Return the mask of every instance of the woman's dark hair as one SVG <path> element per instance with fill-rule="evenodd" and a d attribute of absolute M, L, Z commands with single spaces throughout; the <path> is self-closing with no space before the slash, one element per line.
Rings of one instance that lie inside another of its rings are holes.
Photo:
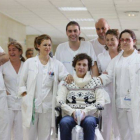
<path fill-rule="evenodd" d="M 41 44 L 43 40 L 50 40 L 52 44 L 52 42 L 51 37 L 48 35 L 45 34 L 41 35 L 35 38 L 34 43 L 34 48 L 38 51 L 39 51 L 38 46 L 39 45 Z"/>
<path fill-rule="evenodd" d="M 92 58 L 85 53 L 81 53 L 79 54 L 78 54 L 74 57 L 72 63 L 72 67 L 73 65 L 74 69 L 78 61 L 80 61 L 86 59 L 88 60 L 88 68 L 89 72 L 92 66 Z"/>
<path fill-rule="evenodd" d="M 106 32 L 106 36 L 109 34 L 115 36 L 119 42 L 119 30 L 117 29 L 110 29 Z M 120 52 L 121 50 L 120 45 L 118 45 L 118 47 L 117 51 Z M 107 44 L 105 47 L 106 50 L 108 50 Z"/>
<path fill-rule="evenodd" d="M 132 39 L 136 41 L 137 41 L 135 33 L 131 30 L 127 29 L 126 29 L 120 33 L 119 40 L 121 39 L 123 33 L 129 33 Z M 136 49 L 137 49 L 137 46 L 136 45 L 132 46 Z"/>
<path fill-rule="evenodd" d="M 25 58 L 22 56 L 23 52 L 23 49 L 21 44 L 15 41 L 12 42 L 11 41 L 8 45 L 8 49 L 10 45 L 11 47 L 11 45 L 15 47 L 20 51 L 21 51 L 21 53 L 20 60 L 24 62 L 25 62 Z"/>

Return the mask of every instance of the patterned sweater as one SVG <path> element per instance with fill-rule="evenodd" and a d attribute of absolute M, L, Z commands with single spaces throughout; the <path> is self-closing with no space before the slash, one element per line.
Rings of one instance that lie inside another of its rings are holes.
<path fill-rule="evenodd" d="M 78 78 L 75 74 L 74 77 L 74 82 L 73 82 L 70 84 L 68 84 L 65 82 L 62 87 L 59 88 L 58 92 L 57 101 L 61 106 L 63 112 L 63 116 L 68 115 L 70 115 L 71 116 L 73 112 L 77 109 L 81 109 L 85 112 L 86 116 L 89 115 L 94 115 L 95 117 L 97 116 L 96 111 L 97 113 L 96 105 L 99 104 L 103 106 L 104 106 L 105 102 L 105 97 L 104 99 L 105 91 L 105 90 L 101 88 L 102 85 L 100 79 L 97 77 L 95 77 L 91 78 L 91 76 L 88 71 L 84 78 Z"/>

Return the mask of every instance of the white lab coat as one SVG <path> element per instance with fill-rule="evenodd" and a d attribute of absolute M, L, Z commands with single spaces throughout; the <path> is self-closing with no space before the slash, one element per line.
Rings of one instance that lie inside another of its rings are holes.
<path fill-rule="evenodd" d="M 3 78 L 2 72 L 2 68 L 0 65 L 0 140 L 7 140 L 6 135 L 7 137 L 8 127 L 9 122 L 8 115 L 8 108 L 7 104 L 6 91 Z M 4 52 L 4 51 L 0 46 L 0 52 Z"/>
<path fill-rule="evenodd" d="M 136 50 L 134 52 L 135 54 L 132 58 L 128 65 L 129 68 L 128 69 L 130 78 L 131 90 L 130 88 L 131 102 L 131 106 L 130 108 L 132 112 L 132 116 L 133 120 L 134 130 L 135 134 L 139 135 L 140 133 L 140 56 Z M 111 61 L 107 69 L 108 75 L 107 74 L 103 74 L 100 76 L 103 82 L 103 85 L 106 85 L 112 81 L 113 81 L 113 97 L 112 101 L 113 113 L 113 121 L 114 133 L 116 137 L 120 135 L 118 127 L 117 117 L 116 110 L 117 112 L 115 104 L 116 89 L 115 85 L 116 86 L 115 72 L 117 64 L 121 57 L 123 53 L 123 51 L 122 51 Z M 119 75 L 122 76 L 124 75 Z"/>
<path fill-rule="evenodd" d="M 113 87 L 113 83 L 111 82 L 110 84 L 104 87 L 104 88 L 109 95 L 111 100 L 111 103 L 106 105 L 105 104 L 104 111 L 102 113 L 102 120 L 103 118 L 102 122 L 103 126 L 102 134 L 105 140 L 110 140 L 111 136 L 112 128 L 112 101 Z M 98 68 L 100 73 L 101 73 L 105 72 L 107 67 L 109 64 L 111 60 L 111 58 L 109 54 L 109 51 L 105 50 L 103 52 L 98 55 L 97 60 Z"/>
<path fill-rule="evenodd" d="M 26 61 L 23 67 L 22 71 L 21 80 L 19 86 L 19 95 L 20 97 L 23 92 L 27 92 L 27 94 L 24 98 L 23 96 L 22 105 L 22 112 L 23 126 L 26 127 L 30 127 L 32 116 L 33 102 L 35 91 L 36 83 L 36 79 L 38 72 L 38 65 L 37 56 L 32 58 L 31 58 L 27 60 Z M 54 110 L 55 106 L 55 99 L 57 91 L 58 85 L 59 80 L 61 80 L 65 78 L 68 74 L 68 73 L 62 63 L 57 60 L 54 58 L 50 58 L 51 64 L 51 69 L 53 70 L 54 74 L 53 91 L 53 97 L 51 101 L 49 102 L 52 102 L 52 114 L 49 116 L 52 118 L 51 127 L 54 129 L 53 134 L 55 134 L 55 114 Z M 49 127 L 48 129 L 50 129 Z"/>

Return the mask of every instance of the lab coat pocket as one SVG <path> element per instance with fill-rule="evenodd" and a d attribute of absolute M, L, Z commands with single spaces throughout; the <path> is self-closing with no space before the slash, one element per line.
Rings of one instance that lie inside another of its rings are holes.
<path fill-rule="evenodd" d="M 15 107 L 14 108 L 15 102 L 15 98 L 11 95 L 7 95 L 7 101 L 9 110 L 10 109 L 14 109 Z"/>
<path fill-rule="evenodd" d="M 51 76 L 49 74 L 45 81 L 46 86 L 51 87 L 53 86 L 54 76 Z"/>

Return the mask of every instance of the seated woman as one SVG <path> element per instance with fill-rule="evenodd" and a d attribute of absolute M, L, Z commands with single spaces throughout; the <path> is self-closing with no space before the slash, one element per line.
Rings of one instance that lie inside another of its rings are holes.
<path fill-rule="evenodd" d="M 83 127 L 84 135 L 84 140 L 94 140 L 94 138 L 95 128 L 98 122 L 98 111 L 96 107 L 98 104 L 102 106 L 104 106 L 105 102 L 107 101 L 108 103 L 110 102 L 108 94 L 101 87 L 102 85 L 99 78 L 95 77 L 92 78 L 90 74 L 90 70 L 92 65 L 92 59 L 86 54 L 82 53 L 75 56 L 72 64 L 75 69 L 76 73 L 73 78 L 74 78 L 74 82 L 70 84 L 65 83 L 60 87 L 58 91 L 57 102 L 61 105 L 63 118 L 61 119 L 60 124 L 60 130 L 61 140 L 71 140 L 71 132 L 73 128 L 77 124 L 76 122 L 76 118 L 75 113 L 77 109 L 79 109 L 83 115 L 82 119 L 81 120 L 81 124 L 79 124 Z M 108 101 L 106 100 L 105 99 L 105 95 L 107 95 Z"/>

